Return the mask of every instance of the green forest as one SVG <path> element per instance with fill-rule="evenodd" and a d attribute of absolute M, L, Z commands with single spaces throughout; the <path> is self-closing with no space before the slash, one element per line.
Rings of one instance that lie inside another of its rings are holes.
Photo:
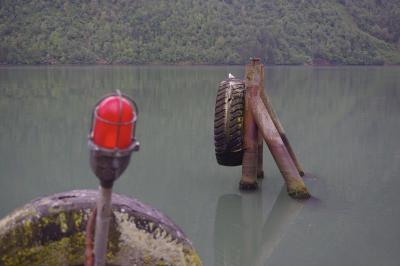
<path fill-rule="evenodd" d="M 265 64 L 334 64 L 400 64 L 400 0 L 223 0 L 66 0 L 0 0 L 0 64 L 242 64 L 248 61 L 249 57 L 260 57 Z"/>

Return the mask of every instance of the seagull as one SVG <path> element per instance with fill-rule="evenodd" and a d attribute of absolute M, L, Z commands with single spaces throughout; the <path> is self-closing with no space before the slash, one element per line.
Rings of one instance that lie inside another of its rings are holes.
<path fill-rule="evenodd" d="M 228 75 L 229 80 L 230 79 L 234 79 L 236 77 L 234 76 L 230 73 Z"/>

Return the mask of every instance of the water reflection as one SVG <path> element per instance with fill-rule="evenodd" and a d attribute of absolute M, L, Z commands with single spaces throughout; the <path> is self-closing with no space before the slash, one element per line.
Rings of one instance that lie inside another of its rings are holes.
<path fill-rule="evenodd" d="M 278 247 L 282 238 L 303 208 L 305 202 L 297 201 L 290 198 L 287 194 L 285 185 L 283 186 L 264 223 L 263 214 L 262 193 L 252 194 L 247 193 L 237 194 L 229 194 L 221 196 L 218 200 L 215 225 L 215 235 L 214 239 L 215 247 L 215 265 L 267 265 L 268 259 L 271 255 L 276 247 Z"/>

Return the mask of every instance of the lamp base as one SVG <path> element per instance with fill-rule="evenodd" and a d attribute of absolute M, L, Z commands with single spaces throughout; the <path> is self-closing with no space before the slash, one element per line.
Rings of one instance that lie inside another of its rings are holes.
<path fill-rule="evenodd" d="M 140 145 L 138 141 L 134 140 L 128 148 L 124 149 L 108 149 L 100 147 L 95 144 L 91 138 L 89 138 L 88 144 L 90 152 L 90 164 L 92 169 L 95 174 L 99 179 L 102 187 L 107 188 L 111 188 L 114 182 L 124 171 L 127 167 L 129 163 L 132 152 L 139 150 Z"/>

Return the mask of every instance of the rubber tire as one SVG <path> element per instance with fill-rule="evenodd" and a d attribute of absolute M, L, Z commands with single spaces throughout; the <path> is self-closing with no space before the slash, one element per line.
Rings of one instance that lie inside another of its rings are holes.
<path fill-rule="evenodd" d="M 214 124 L 214 140 L 216 157 L 218 164 L 225 166 L 238 166 L 242 164 L 243 150 L 243 133 L 245 92 L 245 86 L 243 81 L 238 79 L 228 79 L 221 82 L 217 93 L 215 109 Z"/>

